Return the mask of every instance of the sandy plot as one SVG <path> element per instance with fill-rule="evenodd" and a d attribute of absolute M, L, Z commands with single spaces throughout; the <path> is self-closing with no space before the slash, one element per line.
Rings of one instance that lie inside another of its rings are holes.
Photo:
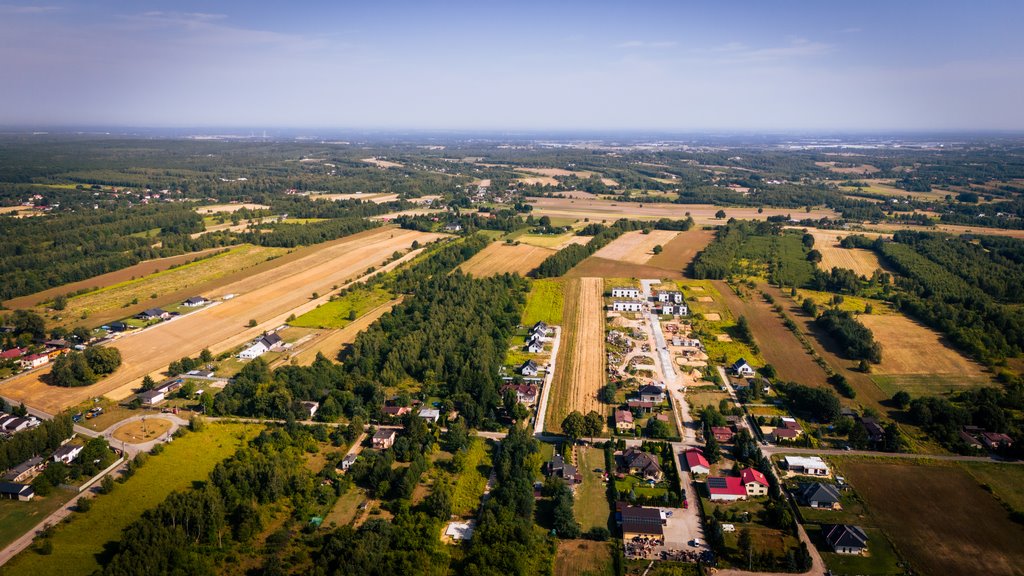
<path fill-rule="evenodd" d="M 483 250 L 475 255 L 471 259 L 460 266 L 463 272 L 479 277 L 485 277 L 508 272 L 524 275 L 536 268 L 540 263 L 556 251 L 546 248 L 525 244 L 511 245 L 500 242 L 493 242 Z"/>
<path fill-rule="evenodd" d="M 561 192 L 555 193 L 560 197 L 564 198 L 581 199 L 595 199 L 600 198 L 596 195 L 588 192 L 577 190 L 570 190 L 572 191 Z"/>
<path fill-rule="evenodd" d="M 605 372 L 603 295 L 603 280 L 599 278 L 582 278 L 567 282 L 565 289 L 563 324 L 564 330 L 562 346 L 553 377 L 550 404 L 548 412 L 546 430 L 560 431 L 561 422 L 571 411 L 576 410 L 584 414 L 592 410 L 604 413 L 596 395 L 604 382 Z"/>
<path fill-rule="evenodd" d="M 731 337 L 727 334 L 718 334 L 717 336 L 716 334 L 716 339 L 721 342 L 731 342 L 733 341 Z"/>
<path fill-rule="evenodd" d="M 965 376 L 980 376 L 983 372 L 982 367 L 964 356 L 947 344 L 940 334 L 921 324 L 901 314 L 869 315 L 862 315 L 857 318 L 873 332 L 875 339 L 883 346 L 882 362 L 874 368 L 874 372 L 881 374 L 955 374 Z"/>
<path fill-rule="evenodd" d="M 369 163 L 381 168 L 398 168 L 403 166 L 401 163 L 375 158 L 369 158 L 361 159 L 362 163 L 363 162 Z"/>
<path fill-rule="evenodd" d="M 145 419 L 130 422 L 121 426 L 113 432 L 113 437 L 117 440 L 124 442 L 133 444 L 149 442 L 158 438 L 170 430 L 172 423 L 168 420 L 160 418 L 143 418 Z"/>
<path fill-rule="evenodd" d="M 606 186 L 611 187 L 615 187 L 619 186 L 619 184 L 616 180 L 609 178 L 600 178 L 601 182 Z"/>
<path fill-rule="evenodd" d="M 559 184 L 558 180 L 552 177 L 544 176 L 534 176 L 530 177 L 522 177 L 517 179 L 517 182 L 526 185 L 558 186 Z"/>
<path fill-rule="evenodd" d="M 397 250 L 408 249 L 414 240 L 423 244 L 444 235 L 389 228 L 379 228 L 320 245 L 306 255 L 273 269 L 250 276 L 205 295 L 215 297 L 230 293 L 238 295 L 218 304 L 118 340 L 112 345 L 121 351 L 123 364 L 115 374 L 92 386 L 70 389 L 51 387 L 39 380 L 42 371 L 13 379 L 0 385 L 0 393 L 50 413 L 93 397 L 109 393 L 114 400 L 128 396 L 133 386 L 144 376 L 165 369 L 169 362 L 187 355 L 194 356 L 206 347 L 216 354 L 243 344 L 263 332 L 281 326 L 290 314 L 300 315 L 325 300 L 332 288 L 360 276 L 371 266 L 378 266 Z M 313 291 L 322 295 L 318 300 L 309 299 Z M 257 327 L 247 327 L 250 318 L 257 321 Z"/>
<path fill-rule="evenodd" d="M 545 215 L 554 217 L 589 218 L 594 222 L 603 222 L 610 223 L 620 218 L 650 220 L 663 218 L 682 219 L 689 213 L 699 225 L 721 225 L 730 217 L 755 220 L 762 220 L 774 215 L 780 215 L 814 219 L 827 218 L 837 218 L 838 214 L 830 209 L 812 209 L 809 213 L 802 210 L 771 208 L 764 208 L 762 213 L 758 213 L 758 208 L 723 207 L 707 204 L 682 204 L 623 202 L 596 199 L 587 200 L 552 197 L 530 198 L 535 218 Z M 718 219 L 714 216 L 718 210 L 725 210 L 727 219 Z"/>
<path fill-rule="evenodd" d="M 700 296 L 696 298 L 697 303 L 698 302 L 707 303 L 712 302 L 714 301 L 713 297 L 707 296 Z"/>
<path fill-rule="evenodd" d="M 704 319 L 708 320 L 709 321 L 721 321 L 721 315 L 718 313 L 707 313 L 703 314 Z"/>
<path fill-rule="evenodd" d="M 371 310 L 350 324 L 341 329 L 326 332 L 311 340 L 300 349 L 292 352 L 289 357 L 288 362 L 294 361 L 303 366 L 312 364 L 319 352 L 329 359 L 335 360 L 342 346 L 352 343 L 360 333 L 366 329 L 380 317 L 391 310 L 402 301 L 402 297 L 381 305 Z"/>
<path fill-rule="evenodd" d="M 201 214 L 228 213 L 234 212 L 244 208 L 251 210 L 259 210 L 263 209 L 267 210 L 271 208 L 266 205 L 251 203 L 231 203 L 229 204 L 221 204 L 198 207 L 196 211 Z"/>
<path fill-rule="evenodd" d="M 647 235 L 640 231 L 634 231 L 623 234 L 596 252 L 595 257 L 627 262 L 637 264 L 644 264 L 654 255 L 653 250 L 654 246 L 667 244 L 677 236 L 677 231 L 653 230 Z"/>
<path fill-rule="evenodd" d="M 695 292 L 705 292 L 705 290 L 703 286 L 690 286 L 689 289 Z"/>

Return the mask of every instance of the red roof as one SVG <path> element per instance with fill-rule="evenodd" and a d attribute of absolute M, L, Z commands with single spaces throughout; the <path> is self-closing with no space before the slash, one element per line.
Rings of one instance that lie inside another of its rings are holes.
<path fill-rule="evenodd" d="M 768 487 L 769 484 L 764 474 L 757 470 L 752 468 L 745 468 L 741 470 L 741 480 L 744 485 L 755 482 Z"/>
<path fill-rule="evenodd" d="M 709 477 L 707 483 L 709 492 L 712 496 L 717 495 L 747 496 L 746 489 L 740 477 L 727 476 L 729 477 Z"/>
<path fill-rule="evenodd" d="M 794 429 L 782 428 L 778 428 L 773 431 L 773 434 L 777 437 L 786 438 L 791 439 L 799 437 L 799 431 Z"/>
<path fill-rule="evenodd" d="M 691 470 L 696 466 L 701 466 L 710 469 L 710 464 L 699 450 L 688 450 L 685 455 L 687 464 Z"/>
<path fill-rule="evenodd" d="M 49 357 L 45 354 L 32 354 L 34 355 L 25 356 L 22 360 L 31 361 L 45 357 Z"/>
<path fill-rule="evenodd" d="M 632 413 L 626 410 L 616 410 L 614 415 L 616 423 L 624 422 L 633 423 L 633 418 Z"/>
<path fill-rule="evenodd" d="M 0 352 L 0 358 L 4 359 L 17 358 L 23 355 L 27 350 L 23 348 L 14 348 Z"/>
<path fill-rule="evenodd" d="M 712 427 L 711 429 L 712 433 L 716 439 L 720 441 L 725 440 L 731 439 L 735 434 L 729 427 L 724 427 L 720 426 L 718 427 Z"/>

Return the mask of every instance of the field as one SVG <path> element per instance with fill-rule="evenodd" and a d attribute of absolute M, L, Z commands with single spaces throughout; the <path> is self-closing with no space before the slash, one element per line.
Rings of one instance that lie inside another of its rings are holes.
<path fill-rule="evenodd" d="M 564 281 L 560 279 L 541 279 L 531 281 L 531 289 L 524 309 L 522 322 L 523 326 L 531 326 L 540 321 L 553 325 L 561 325 L 563 316 L 564 300 L 563 292 Z"/>
<path fill-rule="evenodd" d="M 685 398 L 690 408 L 691 413 L 696 413 L 703 407 L 708 406 L 712 406 L 717 410 L 721 400 L 729 399 L 729 395 L 725 392 L 714 390 L 701 390 L 696 392 L 687 391 Z"/>
<path fill-rule="evenodd" d="M 719 285 L 724 292 L 730 289 L 720 282 L 705 281 L 687 281 L 680 283 L 685 299 L 690 305 L 694 328 L 705 347 L 711 361 L 730 364 L 742 357 L 755 366 L 761 366 L 764 362 L 760 354 L 754 354 L 750 346 L 732 337 L 736 324 L 735 319 L 725 302 L 723 295 L 719 293 Z M 716 338 L 722 334 L 730 337 L 726 339 Z"/>
<path fill-rule="evenodd" d="M 534 206 L 533 215 L 537 217 L 543 216 L 575 218 L 589 218 L 593 222 L 602 222 L 609 224 L 620 218 L 643 220 L 654 220 L 662 218 L 685 219 L 687 211 L 698 225 L 723 225 L 729 217 L 745 219 L 762 220 L 774 215 L 795 215 L 798 211 L 790 209 L 764 208 L 760 214 L 757 208 L 722 207 L 708 204 L 680 204 L 621 202 L 594 199 L 544 198 L 530 198 L 530 203 Z M 819 219 L 824 217 L 837 218 L 837 214 L 829 209 L 813 209 L 808 213 L 799 211 L 799 218 Z M 718 210 L 723 210 L 727 213 L 726 219 L 714 218 Z"/>
<path fill-rule="evenodd" d="M 4 499 L 0 501 L 0 547 L 5 547 L 36 526 L 52 513 L 60 508 L 78 492 L 62 489 L 56 489 L 49 495 L 44 497 L 37 494 L 31 501 L 26 502 Z"/>
<path fill-rule="evenodd" d="M 887 270 L 873 251 L 866 249 L 839 247 L 839 241 L 851 232 L 812 229 L 808 231 L 815 239 L 814 249 L 818 250 L 822 255 L 822 259 L 818 266 L 822 270 L 828 271 L 835 267 L 853 270 L 856 274 L 865 276 L 869 278 L 878 269 Z M 878 234 L 865 233 L 865 236 L 877 238 Z"/>
<path fill-rule="evenodd" d="M 545 259 L 555 252 L 549 249 L 526 244 L 510 245 L 503 242 L 493 242 L 459 267 L 463 272 L 479 277 L 485 277 L 505 273 L 517 273 L 524 276 L 535 268 Z"/>
<path fill-rule="evenodd" d="M 222 254 L 103 288 L 99 290 L 67 299 L 66 309 L 59 313 L 66 319 L 62 324 L 79 322 L 83 315 L 87 315 L 89 324 L 101 324 L 128 316 L 150 307 L 176 304 L 185 298 L 184 294 L 194 295 L 190 291 L 240 271 L 245 270 L 288 252 L 286 248 L 270 248 L 251 245 L 244 245 L 232 249 Z"/>
<path fill-rule="evenodd" d="M 840 167 L 836 166 L 836 162 L 815 162 L 816 166 L 823 167 L 832 172 L 842 174 L 854 174 L 859 175 L 870 174 L 880 171 L 877 167 L 867 164 L 862 164 L 855 166 L 850 166 Z"/>
<path fill-rule="evenodd" d="M 586 532 L 593 528 L 600 527 L 607 527 L 610 513 L 606 496 L 606 490 L 602 478 L 602 474 L 594 472 L 597 468 L 605 468 L 604 451 L 594 447 L 576 447 L 576 452 L 578 460 L 578 468 L 583 477 L 583 481 L 576 491 L 574 509 L 576 520 L 580 523 L 582 531 Z"/>
<path fill-rule="evenodd" d="M 986 486 L 1001 500 L 1015 510 L 1024 512 L 1024 466 L 1016 466 L 986 462 L 962 462 L 958 464 L 963 467 L 983 486 Z"/>
<path fill-rule="evenodd" d="M 113 438 L 122 442 L 133 444 L 149 442 L 158 438 L 165 434 L 172 426 L 171 422 L 165 419 L 153 417 L 130 422 L 123 425 L 116 429 L 113 433 Z"/>
<path fill-rule="evenodd" d="M 857 318 L 873 332 L 876 340 L 881 343 L 883 349 L 882 362 L 873 369 L 876 373 L 889 375 L 942 374 L 963 376 L 969 378 L 983 376 L 983 370 L 981 366 L 962 355 L 945 342 L 939 333 L 901 314 L 873 315 L 861 315 Z"/>
<path fill-rule="evenodd" d="M 372 164 L 378 167 L 383 168 L 399 168 L 403 166 L 402 164 L 397 162 L 380 159 L 373 157 L 375 158 L 366 158 L 361 160 L 361 161 Z"/>
<path fill-rule="evenodd" d="M 196 211 L 201 214 L 231 213 L 244 208 L 251 210 L 269 210 L 270 206 L 252 203 L 230 203 L 228 204 L 220 204 L 197 207 Z"/>
<path fill-rule="evenodd" d="M 594 257 L 637 264 L 645 264 L 654 256 L 653 249 L 656 245 L 665 245 L 671 242 L 679 233 L 674 231 L 653 230 L 646 235 L 640 231 L 635 231 L 624 233 L 616 239 L 596 252 Z"/>
<path fill-rule="evenodd" d="M 369 289 L 359 288 L 341 297 L 326 303 L 300 316 L 293 321 L 289 321 L 289 325 L 299 327 L 327 329 L 332 328 L 343 328 L 351 323 L 350 316 L 353 312 L 358 317 L 392 299 L 391 293 L 379 288 Z"/>
<path fill-rule="evenodd" d="M 892 197 L 901 198 L 911 197 L 916 199 L 931 200 L 941 200 L 948 192 L 939 190 L 912 192 L 898 188 L 893 185 L 894 180 L 888 179 L 859 179 L 856 181 L 862 184 L 861 188 L 862 192 L 867 193 Z M 843 186 L 840 189 L 847 192 L 856 192 L 857 187 Z"/>
<path fill-rule="evenodd" d="M 583 278 L 566 281 L 565 288 L 562 352 L 555 369 L 545 430 L 560 431 L 562 421 L 570 412 L 577 410 L 584 414 L 591 410 L 603 411 L 597 399 L 597 393 L 605 380 L 603 293 L 603 281 L 599 278 Z"/>
<path fill-rule="evenodd" d="M 555 559 L 554 576 L 610 576 L 614 574 L 612 559 L 611 543 L 588 540 L 559 540 Z"/>
<path fill-rule="evenodd" d="M 577 278 L 591 277 L 604 278 L 666 278 L 679 279 L 683 278 L 681 269 L 661 268 L 649 265 L 635 264 L 590 256 L 566 273 L 564 277 Z"/>
<path fill-rule="evenodd" d="M 115 374 L 92 386 L 70 389 L 51 387 L 39 380 L 40 372 L 25 375 L 6 382 L 0 388 L 5 397 L 28 401 L 31 406 L 52 413 L 91 397 L 108 394 L 115 399 L 127 397 L 144 375 L 158 373 L 172 361 L 187 355 L 195 355 L 207 347 L 215 354 L 234 348 L 264 332 L 281 326 L 292 313 L 300 315 L 322 303 L 332 288 L 362 275 L 368 267 L 377 266 L 397 250 L 407 249 L 413 241 L 430 242 L 442 235 L 389 228 L 379 228 L 311 247 L 273 269 L 250 276 L 205 295 L 211 297 L 231 293 L 237 296 L 220 304 L 157 325 L 140 333 L 119 339 L 112 345 L 121 351 L 123 364 Z M 322 294 L 319 300 L 309 299 L 312 292 Z M 255 328 L 246 326 L 251 318 L 257 321 Z"/>
<path fill-rule="evenodd" d="M 473 438 L 466 452 L 465 466 L 463 472 L 459 474 L 456 480 L 452 494 L 452 513 L 457 516 L 471 517 L 479 507 L 481 498 L 484 492 L 491 466 L 491 447 L 485 440 L 478 438 Z"/>
<path fill-rule="evenodd" d="M 554 250 L 558 250 L 571 244 L 586 244 L 593 238 L 590 236 L 577 236 L 575 232 L 571 230 L 562 234 L 531 234 L 527 233 L 519 234 L 511 234 L 507 237 L 522 243 Z"/>
<path fill-rule="evenodd" d="M 714 239 L 714 231 L 695 227 L 688 231 L 680 232 L 670 241 L 663 245 L 662 253 L 651 257 L 646 263 L 648 265 L 671 270 L 686 270 L 697 253 L 703 250 Z"/>
<path fill-rule="evenodd" d="M 388 312 L 402 300 L 396 299 L 384 303 L 369 311 L 342 329 L 327 332 L 317 336 L 291 353 L 288 361 L 294 361 L 299 365 L 310 365 L 315 360 L 318 353 L 324 354 L 327 358 L 332 359 L 336 357 L 342 346 L 352 343 L 358 335 L 384 314 Z"/>
<path fill-rule="evenodd" d="M 922 466 L 905 463 L 883 463 L 864 460 L 849 460 L 842 465 L 847 478 L 857 491 L 878 526 L 887 534 L 903 557 L 908 560 L 916 573 L 936 575 L 958 574 L 1017 575 L 1024 558 L 1024 527 L 1009 520 L 1007 513 L 995 499 L 983 490 L 969 474 L 959 467 L 945 466 Z"/>
<path fill-rule="evenodd" d="M 96 556 L 103 552 L 105 545 L 118 539 L 123 528 L 136 519 L 146 510 L 156 506 L 172 491 L 188 489 L 196 481 L 206 480 L 216 464 L 233 454 L 244 438 L 253 437 L 261 427 L 255 425 L 219 424 L 210 423 L 202 433 L 189 433 L 169 444 L 161 455 L 150 458 L 129 481 L 116 487 L 112 494 L 97 496 L 89 513 L 76 515 L 73 522 L 59 526 L 52 538 L 54 551 L 52 555 L 40 555 L 30 550 L 23 552 L 4 567 L 4 574 L 42 576 L 50 575 L 69 576 L 77 574 L 88 575 L 99 569 Z"/>

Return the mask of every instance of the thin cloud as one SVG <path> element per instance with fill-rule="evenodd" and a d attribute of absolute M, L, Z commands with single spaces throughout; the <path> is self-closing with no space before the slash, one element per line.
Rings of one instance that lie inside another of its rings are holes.
<path fill-rule="evenodd" d="M 780 46 L 760 47 L 751 47 L 738 42 L 732 42 L 714 47 L 694 50 L 693 53 L 703 55 L 705 60 L 709 60 L 723 64 L 760 63 L 777 62 L 796 59 L 811 58 L 827 54 L 835 50 L 832 45 L 800 38 L 790 40 L 788 44 Z"/>
<path fill-rule="evenodd" d="M 615 45 L 616 48 L 669 48 L 677 46 L 677 41 L 655 41 L 633 40 L 629 40 Z"/>
<path fill-rule="evenodd" d="M 53 13 L 62 9 L 60 6 L 36 6 L 22 5 L 0 4 L 0 13 L 5 14 L 20 14 L 27 15 Z"/>

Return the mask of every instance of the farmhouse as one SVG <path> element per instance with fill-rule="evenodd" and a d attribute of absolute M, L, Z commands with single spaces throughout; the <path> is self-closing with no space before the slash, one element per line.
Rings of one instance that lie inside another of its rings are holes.
<path fill-rule="evenodd" d="M 839 510 L 842 508 L 840 503 L 841 499 L 840 494 L 833 485 L 816 482 L 800 485 L 795 494 L 798 501 L 805 505 L 813 508 Z"/>
<path fill-rule="evenodd" d="M 22 501 L 28 501 L 32 500 L 35 494 L 33 488 L 29 485 L 18 483 L 4 482 L 0 482 L 0 497 Z"/>
<path fill-rule="evenodd" d="M 637 448 L 627 448 L 617 459 L 618 468 L 621 472 L 639 476 L 647 480 L 652 480 L 656 482 L 660 482 L 663 476 L 663 472 L 657 457 L 649 453 L 644 452 Z"/>
<path fill-rule="evenodd" d="M 182 304 L 187 307 L 197 307 L 202 306 L 210 302 L 209 300 L 203 297 L 199 296 L 194 296 L 185 300 Z"/>
<path fill-rule="evenodd" d="M 347 471 L 351 467 L 354 462 L 358 460 L 359 454 L 348 454 L 341 460 L 340 465 L 340 469 L 343 471 Z"/>
<path fill-rule="evenodd" d="M 3 480 L 16 483 L 24 481 L 33 477 L 44 468 L 44 461 L 42 457 L 36 456 L 11 469 L 3 476 Z"/>
<path fill-rule="evenodd" d="M 539 366 L 532 360 L 528 360 L 520 366 L 519 371 L 521 375 L 526 376 L 534 377 L 538 375 L 539 371 Z"/>
<path fill-rule="evenodd" d="M 551 460 L 545 464 L 545 469 L 544 471 L 547 476 L 560 478 L 568 484 L 577 484 L 582 482 L 582 476 L 578 471 L 576 467 L 565 462 L 562 454 L 555 454 Z"/>
<path fill-rule="evenodd" d="M 746 488 L 743 484 L 741 478 L 732 476 L 726 477 L 708 477 L 706 481 L 711 501 L 732 501 L 747 499 L 747 492 Z"/>
<path fill-rule="evenodd" d="M 250 360 L 260 356 L 268 351 L 281 349 L 283 342 L 280 336 L 275 333 L 267 333 L 258 339 L 249 347 L 239 353 L 238 358 L 245 360 Z"/>
<path fill-rule="evenodd" d="M 1012 447 L 1013 442 L 1011 437 L 1003 433 L 987 432 L 983 432 L 981 435 L 982 443 L 990 450 L 996 450 L 1005 447 L 1007 448 Z"/>
<path fill-rule="evenodd" d="M 612 297 L 617 298 L 641 298 L 641 292 L 638 288 L 622 287 L 616 287 L 612 289 Z"/>
<path fill-rule="evenodd" d="M 50 357 L 46 354 L 31 354 L 33 355 L 23 356 L 19 361 L 19 362 L 23 368 L 28 369 L 37 368 L 46 364 L 50 361 Z"/>
<path fill-rule="evenodd" d="M 820 457 L 814 456 L 810 457 L 794 456 L 786 456 L 784 460 L 786 468 L 790 471 L 797 474 L 820 476 L 825 476 L 829 475 L 829 469 L 826 463 Z"/>
<path fill-rule="evenodd" d="M 709 463 L 701 451 L 697 449 L 690 449 L 685 452 L 685 458 L 689 469 L 692 474 L 708 474 L 710 471 L 710 465 Z"/>
<path fill-rule="evenodd" d="M 397 431 L 393 429 L 381 429 L 376 432 L 372 438 L 372 447 L 379 450 L 384 450 L 392 447 L 397 435 Z"/>
<path fill-rule="evenodd" d="M 18 358 L 26 354 L 28 349 L 17 347 L 0 352 L 0 360 L 10 360 Z"/>
<path fill-rule="evenodd" d="M 846 525 L 823 525 L 821 533 L 827 543 L 836 553 L 845 554 L 860 554 L 867 550 L 867 544 L 868 538 L 865 532 L 860 528 L 856 526 Z"/>
<path fill-rule="evenodd" d="M 613 311 L 638 312 L 642 311 L 642 302 L 631 300 L 617 300 L 613 302 L 612 307 Z"/>
<path fill-rule="evenodd" d="M 732 371 L 736 376 L 746 378 L 753 377 L 756 371 L 747 363 L 745 359 L 741 358 L 730 367 Z"/>
<path fill-rule="evenodd" d="M 650 402 L 654 404 L 659 404 L 665 401 L 665 393 L 663 389 L 657 386 L 650 385 L 644 386 L 639 389 L 639 400 L 642 402 Z"/>
<path fill-rule="evenodd" d="M 639 412 L 650 413 L 653 409 L 656 403 L 648 401 L 644 401 L 637 399 L 631 399 L 627 401 L 627 405 L 631 410 L 635 410 Z"/>
<path fill-rule="evenodd" d="M 424 408 L 419 411 L 418 416 L 426 421 L 436 424 L 440 418 L 440 411 L 437 409 L 432 409 Z"/>
<path fill-rule="evenodd" d="M 753 497 L 760 496 L 766 496 L 768 493 L 769 484 L 764 474 L 757 470 L 752 468 L 745 468 L 741 470 L 741 480 L 746 491 L 747 496 Z"/>
<path fill-rule="evenodd" d="M 628 431 L 634 429 L 634 419 L 632 413 L 627 410 L 615 410 L 614 417 L 616 430 L 621 431 Z"/>
<path fill-rule="evenodd" d="M 138 319 L 147 321 L 157 319 L 169 319 L 171 314 L 159 308 L 151 308 L 144 311 L 135 316 Z"/>
<path fill-rule="evenodd" d="M 139 397 L 143 404 L 149 406 L 154 406 L 162 402 L 166 399 L 166 395 L 165 391 L 154 389 L 152 390 L 146 391 L 139 394 Z"/>
<path fill-rule="evenodd" d="M 518 402 L 525 405 L 533 405 L 537 399 L 538 389 L 535 385 L 521 384 L 507 384 L 501 387 L 502 394 L 510 390 L 514 391 Z"/>
<path fill-rule="evenodd" d="M 647 508 L 636 506 L 620 506 L 619 514 L 624 541 L 628 543 L 635 538 L 644 538 L 656 541 L 660 544 L 664 544 L 664 521 L 660 510 L 656 508 Z"/>
<path fill-rule="evenodd" d="M 52 458 L 55 463 L 60 462 L 65 464 L 69 464 L 80 454 L 84 447 L 80 445 L 65 444 L 56 450 L 53 455 Z"/>

